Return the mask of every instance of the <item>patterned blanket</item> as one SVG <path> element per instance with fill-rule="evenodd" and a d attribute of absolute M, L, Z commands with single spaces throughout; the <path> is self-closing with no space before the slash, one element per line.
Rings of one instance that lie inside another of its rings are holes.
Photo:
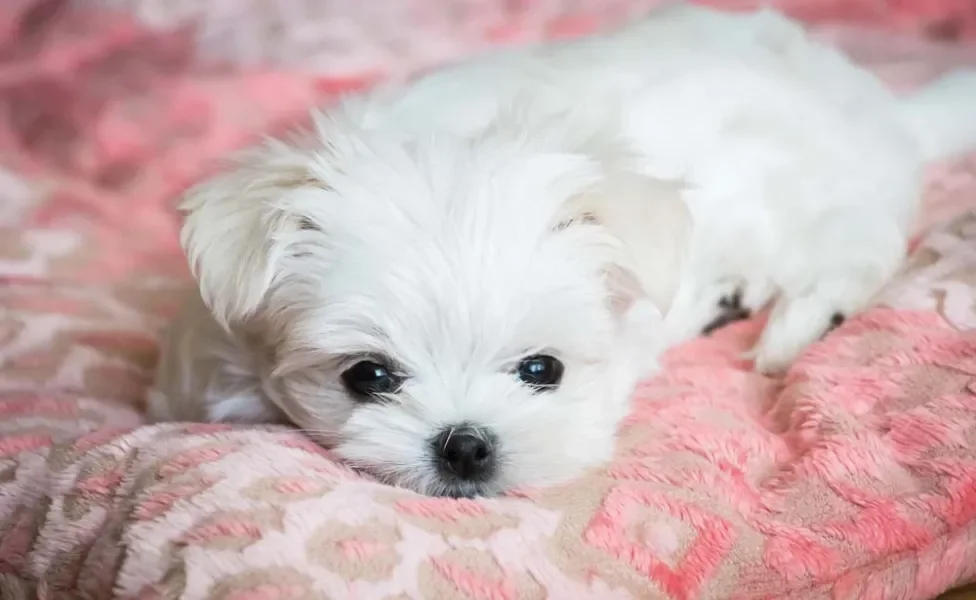
<path fill-rule="evenodd" d="M 300 121 L 308 107 L 381 79 L 392 80 L 494 46 L 583 33 L 657 5 L 653 0 L 400 0 L 376 3 L 347 0 L 3 0 L 0 11 L 0 598 L 286 599 L 345 598 L 585 599 L 640 598 L 928 598 L 976 578 L 976 335 L 976 157 L 934 169 L 916 249 L 904 274 L 891 284 L 878 307 L 850 321 L 805 353 L 784 379 L 763 379 L 736 358 L 757 335 L 759 323 L 742 323 L 672 351 L 662 375 L 640 387 L 613 465 L 570 485 L 489 500 L 431 499 L 380 484 L 345 468 L 302 435 L 284 429 L 178 424 L 143 427 L 141 412 L 160 333 L 189 284 L 177 243 L 176 196 L 227 151 Z M 909 86 L 955 64 L 976 64 L 975 47 L 943 42 L 976 35 L 976 4 L 969 0 L 791 0 L 780 3 L 897 85 Z M 711 4 L 748 7 L 749 0 L 711 0 Z"/>

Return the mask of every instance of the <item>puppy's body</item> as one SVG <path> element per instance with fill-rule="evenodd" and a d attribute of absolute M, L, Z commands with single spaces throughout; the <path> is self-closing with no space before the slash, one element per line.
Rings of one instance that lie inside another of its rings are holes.
<path fill-rule="evenodd" d="M 899 265 L 919 199 L 921 166 L 976 141 L 976 120 L 957 121 L 971 109 L 976 78 L 962 74 L 908 99 L 896 99 L 871 76 L 809 39 L 798 26 L 772 13 L 737 17 L 686 7 L 666 10 L 613 35 L 505 53 L 433 74 L 402 90 L 353 100 L 320 121 L 316 137 L 289 145 L 272 143 L 188 196 L 184 243 L 201 288 L 169 335 L 150 409 L 160 419 L 295 422 L 348 460 L 398 484 L 432 494 L 491 494 L 514 486 L 559 482 L 607 459 L 634 385 L 661 350 L 706 329 L 733 296 L 749 311 L 773 302 L 771 318 L 756 350 L 757 369 L 779 371 L 834 322 L 863 308 Z M 388 387 L 362 395 L 362 364 L 383 367 Z M 476 446 L 480 457 L 476 474 L 459 457 Z"/>
<path fill-rule="evenodd" d="M 920 144 L 929 122 L 918 136 L 906 116 L 913 105 L 892 95 L 873 75 L 855 66 L 834 51 L 809 40 L 801 27 L 772 12 L 739 16 L 683 7 L 664 11 L 613 36 L 546 46 L 527 53 L 516 52 L 429 75 L 374 117 L 374 123 L 416 131 L 434 126 L 467 136 L 490 122 L 501 109 L 529 93 L 551 96 L 550 105 L 570 99 L 585 112 L 619 111 L 618 132 L 641 158 L 640 169 L 653 177 L 685 183 L 683 198 L 691 212 L 694 230 L 679 286 L 667 316 L 673 343 L 696 335 L 715 317 L 721 298 L 740 294 L 746 308 L 756 310 L 781 293 L 768 330 L 756 349 L 757 368 L 770 373 L 784 369 L 803 347 L 821 335 L 837 315 L 846 316 L 862 308 L 898 266 L 920 195 L 920 171 L 923 161 L 959 149 L 952 140 Z M 972 141 L 973 132 L 961 131 L 961 142 Z M 649 247 L 641 258 L 657 254 Z"/>

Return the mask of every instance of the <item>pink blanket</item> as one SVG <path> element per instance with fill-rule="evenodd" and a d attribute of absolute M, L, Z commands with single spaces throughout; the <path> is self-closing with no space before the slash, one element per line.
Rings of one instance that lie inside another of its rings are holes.
<path fill-rule="evenodd" d="M 156 338 L 189 283 L 176 241 L 175 195 L 226 151 L 295 122 L 309 106 L 342 91 L 410 73 L 493 45 L 579 34 L 657 3 L 652 0 L 401 0 L 379 4 L 349 0 L 283 0 L 251 3 L 201 0 L 4 0 L 0 5 L 0 473 L 0 598 L 211 598 L 227 600 L 342 598 L 586 599 L 637 598 L 928 598 L 976 578 L 976 334 L 976 170 L 976 157 L 934 170 L 919 242 L 906 272 L 891 285 L 878 307 L 852 320 L 805 353 L 785 379 L 765 379 L 734 357 L 756 337 L 758 323 L 743 323 L 671 352 L 664 374 L 640 388 L 613 465 L 569 486 L 480 501 L 424 498 L 350 472 L 301 435 L 282 429 L 190 425 L 140 426 L 144 391 L 153 371 Z M 821 29 L 895 84 L 907 86 L 953 64 L 976 64 L 976 49 L 826 24 L 836 19 L 948 39 L 976 34 L 976 4 L 969 0 L 790 0 L 785 8 L 830 27 Z M 712 0 L 712 4 L 747 6 L 751 1 Z"/>

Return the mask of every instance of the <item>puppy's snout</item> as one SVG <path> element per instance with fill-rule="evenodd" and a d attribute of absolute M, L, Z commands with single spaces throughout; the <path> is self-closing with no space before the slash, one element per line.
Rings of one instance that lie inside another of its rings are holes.
<path fill-rule="evenodd" d="M 433 449 L 443 469 L 459 479 L 467 481 L 482 481 L 491 477 L 495 466 L 495 452 L 493 436 L 485 430 L 464 425 L 444 429 L 433 441 Z"/>

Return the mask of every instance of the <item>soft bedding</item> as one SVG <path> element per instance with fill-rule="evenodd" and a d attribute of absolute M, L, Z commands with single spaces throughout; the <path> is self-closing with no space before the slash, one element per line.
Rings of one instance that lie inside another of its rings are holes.
<path fill-rule="evenodd" d="M 176 195 L 229 150 L 297 122 L 308 107 L 340 92 L 395 78 L 496 45 L 581 33 L 646 8 L 656 2 L 422 0 L 375 3 L 340 0 L 217 1 L 197 0 L 6 0 L 0 4 L 0 458 L 0 598 L 210 598 L 228 600 L 341 598 L 594 599 L 627 598 L 930 598 L 976 577 L 976 157 L 934 169 L 916 246 L 906 269 L 871 311 L 848 322 L 809 350 L 782 380 L 759 377 L 738 357 L 759 331 L 757 322 L 739 324 L 670 352 L 662 375 L 640 387 L 613 464 L 571 485 L 487 500 L 430 499 L 377 483 L 345 468 L 300 434 L 283 429 L 181 424 L 144 426 L 141 412 L 160 333 L 189 282 L 177 244 Z M 811 21 L 895 85 L 908 86 L 952 64 L 976 64 L 974 47 L 944 42 L 976 33 L 976 5 L 968 0 L 935 2 L 795 0 L 780 4 Z M 855 30 L 834 27 L 836 19 L 862 26 Z M 740 8 L 749 2 L 711 1 Z"/>

